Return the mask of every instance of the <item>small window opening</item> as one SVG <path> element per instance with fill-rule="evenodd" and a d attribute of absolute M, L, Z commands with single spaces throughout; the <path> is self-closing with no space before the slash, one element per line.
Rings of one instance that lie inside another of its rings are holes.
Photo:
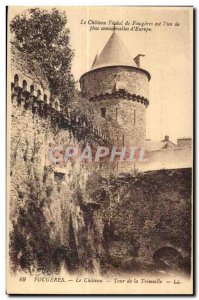
<path fill-rule="evenodd" d="M 31 85 L 30 88 L 30 93 L 34 93 L 34 85 Z"/>
<path fill-rule="evenodd" d="M 27 90 L 27 84 L 26 80 L 23 80 L 23 91 L 26 92 Z"/>
<path fill-rule="evenodd" d="M 57 182 L 61 182 L 65 180 L 65 173 L 58 172 L 54 172 L 54 181 Z"/>
<path fill-rule="evenodd" d="M 104 119 L 106 116 L 106 109 L 105 108 L 101 108 L 101 115 Z"/>

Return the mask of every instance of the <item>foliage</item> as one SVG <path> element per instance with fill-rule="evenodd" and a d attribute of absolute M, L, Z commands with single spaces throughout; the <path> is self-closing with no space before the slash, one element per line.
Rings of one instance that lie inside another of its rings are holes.
<path fill-rule="evenodd" d="M 22 269 L 22 270 L 31 272 L 32 269 L 37 270 L 45 271 L 49 271 L 52 267 L 51 258 L 54 250 L 54 246 L 50 240 L 50 228 L 46 221 L 43 211 L 44 204 L 47 198 L 46 195 L 47 185 L 42 187 L 40 183 L 37 175 L 34 170 L 34 175 L 31 176 L 30 180 L 27 184 L 29 192 L 27 196 L 28 198 L 23 205 L 19 207 L 17 215 L 17 220 L 13 222 L 13 230 L 10 236 L 10 249 L 11 259 L 14 272 L 18 268 Z"/>
<path fill-rule="evenodd" d="M 28 71 L 32 69 L 42 77 L 42 75 L 47 79 L 52 95 L 57 95 L 61 96 L 62 102 L 66 101 L 73 96 L 75 89 L 75 82 L 72 74 L 71 73 L 71 64 L 74 53 L 70 48 L 69 44 L 70 40 L 69 36 L 70 30 L 66 27 L 67 23 L 67 18 L 65 12 L 58 11 L 57 9 L 47 10 L 36 8 L 32 8 L 27 10 L 23 13 L 14 17 L 10 24 L 11 33 L 13 34 L 11 42 L 13 47 L 18 50 L 14 52 L 19 55 L 15 59 L 21 58 L 26 60 L 28 68 Z"/>

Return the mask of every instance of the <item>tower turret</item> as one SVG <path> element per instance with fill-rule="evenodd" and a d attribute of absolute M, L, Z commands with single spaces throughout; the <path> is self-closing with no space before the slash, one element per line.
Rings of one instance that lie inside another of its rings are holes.
<path fill-rule="evenodd" d="M 96 56 L 92 66 L 91 70 L 81 76 L 80 81 L 80 85 L 83 96 L 87 97 L 90 101 L 94 101 L 97 110 L 102 117 L 110 121 L 115 120 L 120 128 L 120 135 L 117 139 L 119 145 L 132 146 L 139 146 L 143 144 L 145 140 L 146 122 L 146 109 L 149 104 L 149 84 L 150 76 L 149 72 L 140 67 L 140 57 L 134 60 L 129 53 L 117 32 L 113 30 L 113 32 L 99 56 Z M 115 132 L 109 132 L 110 136 L 114 136 Z"/>

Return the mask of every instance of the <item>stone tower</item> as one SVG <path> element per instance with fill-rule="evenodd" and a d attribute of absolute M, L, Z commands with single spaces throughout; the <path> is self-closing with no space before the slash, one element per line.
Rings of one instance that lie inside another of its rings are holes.
<path fill-rule="evenodd" d="M 80 80 L 80 84 L 82 95 L 95 103 L 96 109 L 101 116 L 109 121 L 117 124 L 119 131 L 108 132 L 110 136 L 114 137 L 115 143 L 120 146 L 139 146 L 144 145 L 146 128 L 146 109 L 149 104 L 148 93 L 150 76 L 149 72 L 140 67 L 140 58 L 144 55 L 139 54 L 133 60 L 117 32 L 113 30 L 113 32 L 99 56 L 96 54 L 91 70 L 81 76 Z"/>

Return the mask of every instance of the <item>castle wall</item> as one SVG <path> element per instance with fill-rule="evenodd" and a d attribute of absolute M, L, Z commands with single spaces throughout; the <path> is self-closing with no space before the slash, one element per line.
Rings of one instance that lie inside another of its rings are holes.
<path fill-rule="evenodd" d="M 125 175 L 106 176 L 110 174 L 110 164 L 100 165 L 84 163 L 77 161 L 68 162 L 66 166 L 52 165 L 48 160 L 48 150 L 52 145 L 66 144 L 81 145 L 80 137 L 83 133 L 83 142 L 95 141 L 96 146 L 104 144 L 104 136 L 100 128 L 91 127 L 91 132 L 85 134 L 79 122 L 72 125 L 72 120 L 68 120 L 61 112 L 49 106 L 44 107 L 38 96 L 30 93 L 21 93 L 20 86 L 13 88 L 12 98 L 10 102 L 11 126 L 10 196 L 10 214 L 11 228 L 17 236 L 16 249 L 13 251 L 19 266 L 22 260 L 38 252 L 34 247 L 34 239 L 36 238 L 35 244 L 43 254 L 45 265 L 50 266 L 53 259 L 74 260 L 74 266 L 77 262 L 79 269 L 90 270 L 99 263 L 121 268 L 129 267 L 131 271 L 135 263 L 142 261 L 152 261 L 153 255 L 162 242 L 168 242 L 178 249 L 182 248 L 190 255 L 191 170 L 161 170 L 140 174 L 132 174 L 125 169 Z M 127 118 L 125 114 L 129 101 L 128 99 L 116 99 L 122 114 L 122 119 Z M 145 109 L 143 104 L 136 102 L 132 102 L 132 108 Z M 93 182 L 93 173 L 97 173 L 97 180 Z M 61 180 L 55 173 L 64 175 Z M 159 160 L 163 159 L 160 154 Z M 109 101 L 105 99 L 101 101 Z"/>
<path fill-rule="evenodd" d="M 70 134 L 69 130 L 58 129 L 56 125 L 53 125 L 50 117 L 43 118 L 37 113 L 33 113 L 31 109 L 25 109 L 23 105 L 19 106 L 12 106 L 12 116 L 11 147 L 12 151 L 10 164 L 11 168 L 11 201 L 10 212 L 13 221 L 17 216 L 19 207 L 24 205 L 30 195 L 29 180 L 32 185 L 36 184 L 35 181 L 38 180 L 38 191 L 40 194 L 40 187 L 43 183 L 44 173 L 47 168 L 49 172 L 47 187 L 52 187 L 52 192 L 48 200 L 53 197 L 53 202 L 44 210 L 47 215 L 48 222 L 53 222 L 52 235 L 59 235 L 61 240 L 63 241 L 65 237 L 63 234 L 63 224 L 61 208 L 64 204 L 64 208 L 71 206 L 70 199 L 71 195 L 70 186 L 76 177 L 79 182 L 80 186 L 82 186 L 86 180 L 86 170 L 84 170 L 84 177 L 80 176 L 81 172 L 81 167 L 76 161 L 67 164 L 67 169 L 59 168 L 50 161 L 49 156 L 49 150 L 52 146 L 57 145 L 70 143 L 75 144 L 74 137 Z M 68 187 L 68 200 L 61 196 L 63 192 L 61 194 L 57 192 L 57 185 L 54 179 L 54 173 L 58 171 L 65 174 L 65 185 L 62 186 L 66 193 Z"/>
<path fill-rule="evenodd" d="M 18 261 L 16 265 L 21 265 L 20 259 L 24 259 L 24 255 L 31 259 L 31 255 L 37 255 L 37 251 L 32 248 L 35 242 L 40 248 L 46 247 L 56 255 L 68 260 L 68 256 L 77 252 L 76 258 L 79 268 L 92 268 L 96 261 L 97 251 L 102 251 L 100 246 L 93 244 L 93 235 L 91 226 L 93 210 L 95 210 L 95 204 L 89 202 L 89 198 L 84 192 L 88 178 L 92 173 L 100 170 L 101 174 L 109 174 L 111 168 L 101 168 L 100 164 L 85 163 L 78 160 L 70 161 L 63 165 L 52 163 L 49 158 L 49 150 L 55 145 L 74 145 L 80 147 L 91 140 L 94 146 L 106 144 L 106 138 L 100 127 L 91 126 L 86 128 L 77 120 L 68 118 L 61 112 L 52 107 L 52 103 L 47 103 L 35 93 L 30 91 L 29 85 L 23 91 L 22 82 L 12 82 L 12 92 L 9 104 L 9 128 L 11 128 L 9 144 L 10 148 L 9 201 L 9 210 L 11 237 L 12 248 L 14 259 Z M 95 227 L 101 226 L 99 217 L 95 221 Z M 21 244 L 16 240 L 19 235 Z M 26 265 L 31 263 L 27 260 Z M 92 248 L 92 258 L 90 252 Z"/>

